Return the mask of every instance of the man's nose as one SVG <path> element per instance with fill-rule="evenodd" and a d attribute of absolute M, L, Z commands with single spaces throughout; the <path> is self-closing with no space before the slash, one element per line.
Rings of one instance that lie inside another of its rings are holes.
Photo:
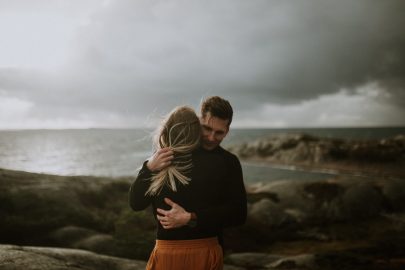
<path fill-rule="evenodd" d="M 214 132 L 210 132 L 208 136 L 208 138 L 210 141 L 214 141 L 215 140 L 215 136 Z"/>

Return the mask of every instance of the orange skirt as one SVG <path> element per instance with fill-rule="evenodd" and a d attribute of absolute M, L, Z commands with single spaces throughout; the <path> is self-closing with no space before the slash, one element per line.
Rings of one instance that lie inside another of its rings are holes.
<path fill-rule="evenodd" d="M 146 270 L 223 270 L 223 254 L 221 246 L 220 246 L 216 237 L 210 238 L 187 240 L 157 240 L 146 267 Z"/>

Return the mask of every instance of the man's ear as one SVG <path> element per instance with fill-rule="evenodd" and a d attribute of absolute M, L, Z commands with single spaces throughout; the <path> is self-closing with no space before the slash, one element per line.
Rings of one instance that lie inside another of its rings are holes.
<path fill-rule="evenodd" d="M 228 125 L 225 133 L 225 136 L 223 137 L 227 136 L 228 132 L 229 132 L 230 128 Z"/>

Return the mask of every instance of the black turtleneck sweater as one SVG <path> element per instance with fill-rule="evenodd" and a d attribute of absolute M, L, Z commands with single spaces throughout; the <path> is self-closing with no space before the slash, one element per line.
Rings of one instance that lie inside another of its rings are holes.
<path fill-rule="evenodd" d="M 195 150 L 192 154 L 192 161 L 191 180 L 188 185 L 183 185 L 177 182 L 177 192 L 173 192 L 169 188 L 164 187 L 159 195 L 155 196 L 144 195 L 149 187 L 152 174 L 147 168 L 145 162 L 136 179 L 131 185 L 129 193 L 129 202 L 132 209 L 136 211 L 144 210 L 151 204 L 156 218 L 157 213 L 155 209 L 160 208 L 168 210 L 171 208 L 164 201 L 165 196 L 173 201 L 181 206 L 187 211 L 196 213 L 197 219 L 197 225 L 194 227 L 185 226 L 174 229 L 164 229 L 158 221 L 157 239 L 166 240 L 179 240 L 204 238 L 217 236 L 222 244 L 222 230 L 227 227 L 239 225 L 243 224 L 246 220 L 247 208 L 246 191 L 244 186 L 241 166 L 237 157 L 229 152 L 220 147 L 218 147 L 210 152 L 202 148 Z"/>

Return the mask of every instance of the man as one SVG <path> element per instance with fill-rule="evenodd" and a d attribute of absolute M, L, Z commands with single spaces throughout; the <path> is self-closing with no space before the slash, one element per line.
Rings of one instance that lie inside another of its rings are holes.
<path fill-rule="evenodd" d="M 168 198 L 165 199 L 166 203 L 171 206 L 171 210 L 157 209 L 158 214 L 157 218 L 165 229 L 173 229 L 188 225 L 204 224 L 217 222 L 224 228 L 243 224 L 246 218 L 247 206 L 245 189 L 243 185 L 243 178 L 240 163 L 237 157 L 224 149 L 220 145 L 224 138 L 227 136 L 233 116 L 233 109 L 228 101 L 218 96 L 214 96 L 206 99 L 201 106 L 201 111 L 200 122 L 202 129 L 201 145 L 205 150 L 215 152 L 219 155 L 224 156 L 227 161 L 228 179 L 232 181 L 229 185 L 229 189 L 227 194 L 223 194 L 224 199 L 222 204 L 210 209 L 205 209 L 199 213 L 188 212 L 181 206 Z M 149 160 L 146 165 L 150 171 L 158 171 L 170 164 L 173 158 L 173 152 L 167 147 L 156 152 Z M 218 235 L 221 245 L 223 244 L 222 235 Z"/>
<path fill-rule="evenodd" d="M 148 160 L 144 163 L 136 179 L 131 186 L 129 194 L 130 207 L 137 212 L 151 205 L 158 222 L 156 245 L 152 252 L 147 265 L 147 270 L 172 270 L 193 269 L 204 270 L 208 269 L 221 270 L 223 263 L 223 228 L 244 224 L 246 219 L 247 209 L 246 191 L 244 186 L 241 166 L 237 157 L 222 148 L 220 144 L 229 132 L 229 127 L 232 121 L 233 111 L 229 102 L 219 97 L 210 97 L 202 103 L 201 109 L 200 124 L 195 114 L 196 121 L 187 122 L 179 122 L 175 125 L 201 125 L 201 139 L 199 131 L 194 135 L 201 140 L 201 146 L 190 152 L 192 164 L 191 171 L 187 175 L 189 182 L 183 185 L 179 184 L 176 189 L 163 185 L 157 194 L 151 195 L 147 192 L 155 182 L 154 177 L 165 174 L 186 162 L 180 159 L 180 151 L 173 146 L 160 149 Z M 162 130 L 167 138 L 172 138 L 171 128 L 166 122 Z M 159 144 L 163 147 L 170 144 L 165 143 L 161 134 L 159 138 Z M 188 137 L 191 132 L 183 132 L 182 136 Z M 169 176 L 166 180 L 171 181 Z"/>

